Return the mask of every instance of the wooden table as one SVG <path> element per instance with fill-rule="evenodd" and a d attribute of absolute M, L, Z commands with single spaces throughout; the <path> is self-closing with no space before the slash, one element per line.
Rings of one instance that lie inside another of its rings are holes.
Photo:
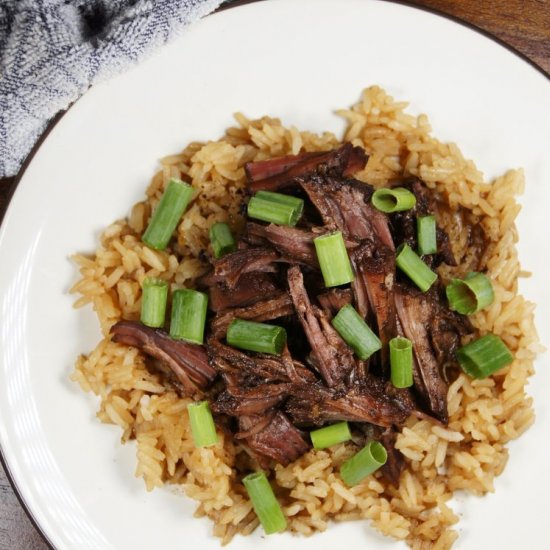
<path fill-rule="evenodd" d="M 500 42 L 517 50 L 531 63 L 550 74 L 550 2 L 546 0 L 415 0 L 410 4 L 441 12 L 477 28 L 497 38 Z M 0 550 L 42 550 L 48 547 L 25 514 L 10 486 L 2 469 L 0 467 Z M 0 180 L 0 223 L 16 185 L 17 177 Z"/>

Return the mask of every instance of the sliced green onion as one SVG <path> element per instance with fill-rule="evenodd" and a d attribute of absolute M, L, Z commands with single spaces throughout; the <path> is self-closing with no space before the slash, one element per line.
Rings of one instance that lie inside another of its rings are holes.
<path fill-rule="evenodd" d="M 228 225 L 222 222 L 219 222 L 212 225 L 209 231 L 209 236 L 214 253 L 215 258 L 219 258 L 230 252 L 234 252 L 237 248 L 235 240 Z"/>
<path fill-rule="evenodd" d="M 198 448 L 212 445 L 218 442 L 218 437 L 210 408 L 207 401 L 203 401 L 201 402 L 195 402 L 187 405 L 193 439 L 196 447 Z"/>
<path fill-rule="evenodd" d="M 435 254 L 437 251 L 436 224 L 435 216 L 431 215 L 426 216 L 417 217 L 417 234 L 418 250 L 421 255 Z"/>
<path fill-rule="evenodd" d="M 142 285 L 142 291 L 141 314 L 140 319 L 143 324 L 150 327 L 157 328 L 164 325 L 166 308 L 168 293 L 168 282 L 161 279 L 155 278 L 145 278 Z"/>
<path fill-rule="evenodd" d="M 280 355 L 286 343 L 286 330 L 279 326 L 238 319 L 234 319 L 228 327 L 226 338 L 228 345 L 245 350 L 276 355 Z"/>
<path fill-rule="evenodd" d="M 169 182 L 163 195 L 159 203 L 152 216 L 148 226 L 142 237 L 142 241 L 150 247 L 159 250 L 164 250 L 168 244 L 172 235 L 178 224 L 194 192 L 193 188 L 180 180 L 173 178 Z"/>
<path fill-rule="evenodd" d="M 374 207 L 378 210 L 385 213 L 390 213 L 408 210 L 414 207 L 416 203 L 416 197 L 412 192 L 404 188 L 398 187 L 396 188 L 384 188 L 376 190 L 373 194 L 371 200 Z"/>
<path fill-rule="evenodd" d="M 313 239 L 317 255 L 326 288 L 351 283 L 355 278 L 343 238 L 342 233 L 339 231 L 331 234 L 324 235 Z"/>
<path fill-rule="evenodd" d="M 323 449 L 347 441 L 351 440 L 352 437 L 350 432 L 348 423 L 344 421 L 312 431 L 310 433 L 312 443 L 315 449 Z"/>
<path fill-rule="evenodd" d="M 368 359 L 372 354 L 381 349 L 381 341 L 365 322 L 351 304 L 347 304 L 341 308 L 331 322 L 334 327 L 347 344 L 352 348 L 357 356 L 362 360 Z"/>
<path fill-rule="evenodd" d="M 504 367 L 510 364 L 513 360 L 513 355 L 501 339 L 497 336 L 493 334 L 488 334 L 460 348 L 456 353 L 456 357 L 463 370 L 470 376 L 474 378 L 481 379 L 485 378 Z"/>
<path fill-rule="evenodd" d="M 345 483 L 349 486 L 354 486 L 385 464 L 387 460 L 387 452 L 383 445 L 376 441 L 370 441 L 364 448 L 349 459 L 341 466 L 340 474 Z"/>
<path fill-rule="evenodd" d="M 203 344 L 208 302 L 208 295 L 191 289 L 180 289 L 173 292 L 171 321 L 170 328 L 170 336 L 175 339 L 179 339 L 199 344 Z"/>
<path fill-rule="evenodd" d="M 390 354 L 391 380 L 394 387 L 399 388 L 406 388 L 412 386 L 413 382 L 413 352 L 412 343 L 409 339 L 401 337 L 397 337 L 390 340 L 389 344 Z"/>
<path fill-rule="evenodd" d="M 491 281 L 487 276 L 481 273 L 469 272 L 464 279 L 452 279 L 446 289 L 446 293 L 450 308 L 455 311 L 462 314 L 469 315 L 473 314 L 490 305 L 494 299 L 494 293 Z"/>
<path fill-rule="evenodd" d="M 401 244 L 397 249 L 396 264 L 418 287 L 423 292 L 427 291 L 437 279 L 437 274 L 433 272 L 411 248 L 406 244 Z"/>
<path fill-rule="evenodd" d="M 286 519 L 278 502 L 271 486 L 264 472 L 256 472 L 243 477 L 243 483 L 247 491 L 258 519 L 259 519 L 266 534 L 272 534 L 284 530 L 287 525 Z"/>
<path fill-rule="evenodd" d="M 258 191 L 250 200 L 248 204 L 247 213 L 249 217 L 276 224 L 282 225 L 295 226 L 302 214 L 304 206 L 304 200 L 290 195 L 266 191 Z"/>

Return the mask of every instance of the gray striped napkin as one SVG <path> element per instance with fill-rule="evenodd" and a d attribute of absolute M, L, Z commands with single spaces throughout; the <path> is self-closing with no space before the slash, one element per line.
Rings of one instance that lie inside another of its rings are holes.
<path fill-rule="evenodd" d="M 15 174 L 50 119 L 84 93 L 90 85 L 110 77 L 128 68 L 177 35 L 189 24 L 216 9 L 224 0 L 0 0 L 0 178 Z"/>

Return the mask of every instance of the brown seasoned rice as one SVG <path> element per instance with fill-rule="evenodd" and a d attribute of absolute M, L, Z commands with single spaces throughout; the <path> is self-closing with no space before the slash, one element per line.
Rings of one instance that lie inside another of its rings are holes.
<path fill-rule="evenodd" d="M 451 528 L 459 519 L 446 503 L 458 488 L 480 495 L 493 490 L 493 479 L 504 470 L 508 454 L 506 443 L 522 434 L 534 421 L 532 401 L 524 391 L 539 345 L 533 321 L 534 306 L 518 294 L 517 280 L 520 270 L 516 248 L 518 237 L 514 221 L 520 209 L 514 198 L 523 191 L 524 181 L 522 170 L 512 170 L 488 184 L 472 161 L 465 159 L 456 145 L 442 143 L 433 138 L 427 117 L 405 114 L 406 103 L 397 103 L 379 87 L 366 88 L 359 102 L 350 109 L 337 111 L 348 123 L 343 139 L 365 148 L 370 157 L 367 167 L 355 177 L 381 187 L 394 178 L 412 174 L 421 177 L 439 198 L 438 220 L 449 233 L 456 255 L 462 259 L 458 268 L 441 268 L 442 279 L 466 273 L 479 260 L 468 252 L 469 227 L 477 224 L 489 244 L 480 264 L 491 276 L 495 292 L 494 304 L 471 318 L 480 335 L 490 331 L 500 336 L 516 356 L 513 363 L 486 380 L 473 380 L 462 374 L 450 386 L 448 396 L 450 421 L 448 427 L 411 417 L 398 435 L 397 446 L 408 461 L 397 490 L 376 474 L 349 489 L 338 476 L 339 465 L 354 452 L 350 444 L 341 444 L 328 450 L 311 451 L 287 467 L 276 466 L 273 485 L 280 498 L 292 532 L 307 535 L 326 529 L 330 521 L 369 519 L 381 533 L 407 541 L 414 550 L 442 550 L 450 548 L 459 534 Z M 105 230 L 94 256 L 74 256 L 82 275 L 71 291 L 80 295 L 75 307 L 93 304 L 105 337 L 90 354 L 78 358 L 73 376 L 83 389 L 100 396 L 99 420 L 121 426 L 123 443 L 134 438 L 138 447 L 136 475 L 144 479 L 148 491 L 167 482 L 182 486 L 187 495 L 199 502 L 196 515 L 206 515 L 214 521 L 214 534 L 226 544 L 236 533 L 249 534 L 259 525 L 241 483 L 237 481 L 236 468 L 248 459 L 239 447 L 220 432 L 220 442 L 215 447 L 196 449 L 192 443 L 186 408 L 188 400 L 165 388 L 158 376 L 148 371 L 138 350 L 111 342 L 107 334 L 112 324 L 121 319 L 139 319 L 141 283 L 148 275 L 168 280 L 173 288 L 190 287 L 206 268 L 199 254 L 209 246 L 207 234 L 212 222 L 227 221 L 237 232 L 244 222 L 240 215 L 245 162 L 305 151 L 327 150 L 336 147 L 341 141 L 331 133 L 319 135 L 284 127 L 279 120 L 266 117 L 252 121 L 237 113 L 237 127 L 230 128 L 219 141 L 189 144 L 181 154 L 166 156 L 146 192 L 146 198 L 132 208 L 128 218 L 114 223 Z M 177 244 L 165 252 L 150 250 L 139 238 L 170 177 L 190 181 L 197 191 L 194 200 L 177 229 Z"/>

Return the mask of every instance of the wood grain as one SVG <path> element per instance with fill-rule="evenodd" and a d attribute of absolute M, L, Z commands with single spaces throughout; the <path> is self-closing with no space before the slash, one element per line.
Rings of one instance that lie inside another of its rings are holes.
<path fill-rule="evenodd" d="M 495 36 L 501 41 L 522 53 L 525 57 L 550 74 L 550 2 L 546 0 L 470 0 L 412 0 L 410 4 L 434 10 L 452 16 Z M 27 517 L 14 494 L 3 472 L 0 467 L 0 550 L 44 550 L 48 548 Z M 16 178 L 8 178 L 0 181 L 0 224 L 16 184 Z"/>

